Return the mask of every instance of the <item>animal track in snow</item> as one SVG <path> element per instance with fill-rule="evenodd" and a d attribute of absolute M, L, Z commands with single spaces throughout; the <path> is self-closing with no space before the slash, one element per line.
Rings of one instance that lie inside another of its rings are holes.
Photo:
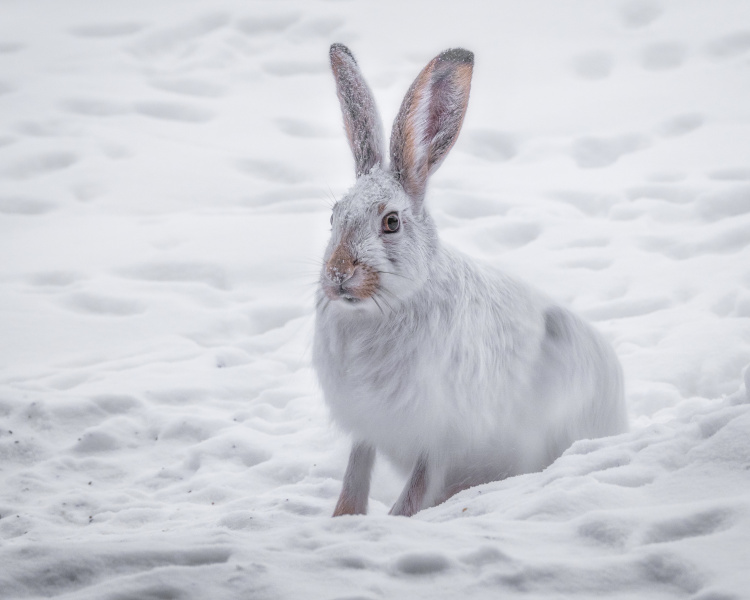
<path fill-rule="evenodd" d="M 482 234 L 476 236 L 476 242 L 478 246 L 491 252 L 495 252 L 498 246 L 504 248 L 515 248 L 525 246 L 539 237 L 542 232 L 542 227 L 536 222 L 508 218 L 487 228 Z"/>
<path fill-rule="evenodd" d="M 750 31 L 743 30 L 721 37 L 715 39 L 708 43 L 705 49 L 706 55 L 715 60 L 722 60 L 734 58 L 741 55 L 750 50 Z"/>
<path fill-rule="evenodd" d="M 501 216 L 507 214 L 509 207 L 506 205 L 493 199 L 489 199 L 481 197 L 462 194 L 458 195 L 454 193 L 450 193 L 434 202 L 433 205 L 452 217 L 459 219 L 475 219 L 479 218 Z"/>
<path fill-rule="evenodd" d="M 659 3 L 652 0 L 631 0 L 621 5 L 620 12 L 621 19 L 624 25 L 631 28 L 639 28 L 644 27 L 650 24 L 660 17 L 663 12 L 663 10 Z"/>
<path fill-rule="evenodd" d="M 299 183 L 309 178 L 305 173 L 285 163 L 267 160 L 249 159 L 242 159 L 236 162 L 237 169 L 242 172 L 253 175 L 265 180 L 280 183 Z"/>
<path fill-rule="evenodd" d="M 135 22 L 113 22 L 109 23 L 102 23 L 76 26 L 69 29 L 69 33 L 74 36 L 84 38 L 104 38 L 119 37 L 131 35 L 140 31 L 144 28 L 144 24 Z"/>
<path fill-rule="evenodd" d="M 59 151 L 55 152 L 50 152 L 29 156 L 17 161 L 1 170 L 6 175 L 14 179 L 27 179 L 68 168 L 78 161 L 78 157 L 72 152 Z"/>
<path fill-rule="evenodd" d="M 550 194 L 554 197 L 577 208 L 585 214 L 595 216 L 603 216 L 607 214 L 612 207 L 620 201 L 619 197 L 615 195 L 603 193 L 594 193 L 583 191 L 561 191 Z"/>
<path fill-rule="evenodd" d="M 644 250 L 662 253 L 666 256 L 679 260 L 687 259 L 702 254 L 730 254 L 740 251 L 750 245 L 750 228 L 747 224 L 740 222 L 739 224 L 731 223 L 727 226 L 705 232 L 701 237 L 687 241 L 677 241 L 659 236 L 645 236 L 640 239 L 639 244 Z"/>
<path fill-rule="evenodd" d="M 450 569 L 451 565 L 450 561 L 443 554 L 431 552 L 415 552 L 401 555 L 394 561 L 393 566 L 394 570 L 398 573 L 414 576 L 424 576 L 433 575 L 444 572 Z"/>
<path fill-rule="evenodd" d="M 703 125 L 705 121 L 704 115 L 697 113 L 684 113 L 686 114 L 677 115 L 662 122 L 656 129 L 657 133 L 665 137 L 675 137 L 687 134 L 697 129 Z"/>
<path fill-rule="evenodd" d="M 135 103 L 135 109 L 138 113 L 152 118 L 169 121 L 175 121 L 187 123 L 203 123 L 213 119 L 213 113 L 205 109 L 182 104 L 164 102 L 149 101 Z"/>
<path fill-rule="evenodd" d="M 277 118 L 274 121 L 279 129 L 284 133 L 291 136 L 303 138 L 325 138 L 334 137 L 339 134 L 321 125 L 318 125 L 304 120 L 293 118 Z"/>
<path fill-rule="evenodd" d="M 300 19 L 299 16 L 292 14 L 284 15 L 264 16 L 258 17 L 256 16 L 243 18 L 237 21 L 235 26 L 241 32 L 252 36 L 266 34 L 275 34 L 283 31 Z"/>
<path fill-rule="evenodd" d="M 18 52 L 24 48 L 24 45 L 20 43 L 10 42 L 0 42 L 0 54 L 10 54 Z"/>
<path fill-rule="evenodd" d="M 125 316 L 130 316 L 139 314 L 145 311 L 145 306 L 141 303 L 135 300 L 89 293 L 77 293 L 67 297 L 64 301 L 64 306 L 78 312 L 94 315 Z"/>
<path fill-rule="evenodd" d="M 594 321 L 599 321 L 615 319 L 635 317 L 644 315 L 668 308 L 673 305 L 672 299 L 661 297 L 616 300 L 590 307 L 583 311 L 586 317 Z"/>
<path fill-rule="evenodd" d="M 230 20 L 228 15 L 224 13 L 207 14 L 176 27 L 156 31 L 146 35 L 132 45 L 130 49 L 133 55 L 144 60 L 154 59 L 178 50 L 192 43 L 196 40 L 226 26 Z"/>
<path fill-rule="evenodd" d="M 559 263 L 562 266 L 568 268 L 580 268 L 592 270 L 602 270 L 610 267 L 613 263 L 613 259 L 608 257 L 600 256 L 591 256 L 582 258 L 565 260 Z"/>
<path fill-rule="evenodd" d="M 633 524 L 627 521 L 620 519 L 616 519 L 609 515 L 605 517 L 598 514 L 592 514 L 586 516 L 579 520 L 577 531 L 578 535 L 586 539 L 592 540 L 607 547 L 623 547 L 632 533 Z"/>
<path fill-rule="evenodd" d="M 570 154 L 578 166 L 582 168 L 603 168 L 615 163 L 622 156 L 644 149 L 650 145 L 649 137 L 639 134 L 625 134 L 620 136 L 603 137 L 587 136 L 576 139 L 571 145 Z"/>
<path fill-rule="evenodd" d="M 571 63 L 574 72 L 582 79 L 594 81 L 605 79 L 611 74 L 614 66 L 614 57 L 611 53 L 600 50 L 592 50 L 574 57 Z"/>
<path fill-rule="evenodd" d="M 225 88 L 221 86 L 197 79 L 185 78 L 163 78 L 151 80 L 150 85 L 155 88 L 177 94 L 195 97 L 206 97 L 210 98 L 223 96 L 225 93 Z"/>
<path fill-rule="evenodd" d="M 662 200 L 666 202 L 677 204 L 688 204 L 694 200 L 698 194 L 697 190 L 686 186 L 664 185 L 652 184 L 650 185 L 635 186 L 626 189 L 625 194 L 628 200 L 632 201 L 645 198 Z"/>
<path fill-rule="evenodd" d="M 298 40 L 304 40 L 318 38 L 323 38 L 328 39 L 334 31 L 342 27 L 345 21 L 337 17 L 323 17 L 317 19 L 309 20 L 294 26 L 293 30 L 290 33 L 292 38 Z"/>
<path fill-rule="evenodd" d="M 729 167 L 727 168 L 717 169 L 709 173 L 708 177 L 713 180 L 726 181 L 745 181 L 750 180 L 750 168 L 746 167 Z"/>
<path fill-rule="evenodd" d="M 60 106 L 65 110 L 72 113 L 89 116 L 102 117 L 126 114 L 133 111 L 129 105 L 104 99 L 86 98 L 71 98 L 61 101 Z"/>
<path fill-rule="evenodd" d="M 262 69 L 268 74 L 285 77 L 287 76 L 308 75 L 316 75 L 328 72 L 328 65 L 322 61 L 306 61 L 308 62 L 289 60 L 275 60 L 262 63 Z"/>
<path fill-rule="evenodd" d="M 64 287 L 72 284 L 82 279 L 81 275 L 77 273 L 68 271 L 47 271 L 34 274 L 29 279 L 29 283 L 36 286 Z"/>
<path fill-rule="evenodd" d="M 682 65 L 685 61 L 687 57 L 687 49 L 684 44 L 677 42 L 657 42 L 644 47 L 639 54 L 639 62 L 644 69 L 652 71 L 659 71 L 673 69 Z"/>
<path fill-rule="evenodd" d="M 672 518 L 652 525 L 643 536 L 643 543 L 648 544 L 672 542 L 687 538 L 705 536 L 727 528 L 732 520 L 733 512 L 727 509 L 715 508 L 691 515 Z"/>
<path fill-rule="evenodd" d="M 487 160 L 499 162 L 511 160 L 518 154 L 518 140 L 512 135 L 504 132 L 488 129 L 475 129 L 464 132 L 462 149 L 472 155 Z"/>
<path fill-rule="evenodd" d="M 57 208 L 56 204 L 46 201 L 23 196 L 0 196 L 0 213 L 6 214 L 23 215 L 38 215 L 50 212 Z"/>
<path fill-rule="evenodd" d="M 129 267 L 121 270 L 120 274 L 129 278 L 155 282 L 202 283 L 221 290 L 229 288 L 228 278 L 223 268 L 216 264 L 193 262 L 153 262 Z"/>
<path fill-rule="evenodd" d="M 706 220 L 710 221 L 747 214 L 750 214 L 750 185 L 739 185 L 700 195 L 697 200 L 696 207 L 698 214 Z"/>
<path fill-rule="evenodd" d="M 129 412 L 143 406 L 142 402 L 133 397 L 128 395 L 110 394 L 101 394 L 90 399 L 100 408 L 110 414 L 121 414 Z"/>

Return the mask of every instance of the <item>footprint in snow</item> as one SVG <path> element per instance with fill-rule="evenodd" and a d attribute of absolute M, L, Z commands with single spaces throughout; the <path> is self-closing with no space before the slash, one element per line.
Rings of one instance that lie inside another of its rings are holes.
<path fill-rule="evenodd" d="M 197 40 L 215 32 L 229 24 L 231 18 L 225 13 L 209 13 L 173 28 L 159 30 L 145 35 L 130 47 L 130 52 L 138 58 L 145 60 L 157 59 L 174 52 L 182 50 Z"/>
<path fill-rule="evenodd" d="M 283 32 L 293 24 L 299 20 L 299 16 L 292 14 L 282 15 L 256 16 L 243 18 L 236 22 L 235 27 L 243 33 L 253 37 L 265 34 L 277 34 Z"/>
<path fill-rule="evenodd" d="M 113 414 L 123 414 L 142 407 L 143 403 L 132 396 L 115 394 L 103 394 L 92 397 L 91 399 L 99 408 L 108 413 Z"/>
<path fill-rule="evenodd" d="M 181 122 L 186 123 L 202 123 L 211 120 L 214 116 L 212 112 L 202 108 L 181 104 L 150 101 L 152 102 L 140 102 L 135 104 L 135 108 L 136 112 L 142 115 L 160 120 Z"/>
<path fill-rule="evenodd" d="M 163 78 L 151 80 L 150 85 L 157 89 L 185 96 L 211 98 L 220 97 L 225 94 L 225 88 L 219 85 L 197 79 L 183 78 Z"/>
<path fill-rule="evenodd" d="M 45 214 L 57 209 L 58 205 L 47 201 L 23 196 L 0 196 L 0 213 L 10 215 L 29 216 Z"/>
<path fill-rule="evenodd" d="M 262 64 L 262 69 L 268 74 L 282 77 L 304 75 L 311 75 L 325 73 L 330 69 L 324 61 L 301 61 L 279 60 L 269 61 Z"/>
<path fill-rule="evenodd" d="M 441 573 L 450 569 L 451 563 L 447 557 L 442 554 L 434 552 L 415 552 L 402 555 L 394 561 L 393 568 L 396 573 L 412 576 L 429 576 Z"/>
<path fill-rule="evenodd" d="M 34 274 L 28 280 L 31 285 L 42 287 L 66 287 L 84 278 L 78 273 L 67 271 L 46 271 Z"/>
<path fill-rule="evenodd" d="M 701 127 L 705 123 L 705 118 L 702 114 L 695 112 L 691 112 L 674 116 L 664 121 L 656 128 L 656 132 L 663 137 L 678 137 L 689 133 Z"/>
<path fill-rule="evenodd" d="M 301 171 L 283 163 L 274 161 L 251 159 L 243 159 L 236 162 L 236 168 L 241 172 L 255 176 L 268 181 L 280 183 L 299 183 L 308 179 L 308 175 Z"/>
<path fill-rule="evenodd" d="M 223 268 L 218 265 L 208 263 L 188 262 L 154 262 L 134 266 L 123 269 L 119 272 L 122 276 L 133 279 L 155 282 L 198 283 L 207 285 L 219 289 L 224 290 L 230 287 L 227 275 Z"/>
<path fill-rule="evenodd" d="M 122 115 L 132 112 L 132 108 L 126 104 L 105 99 L 87 98 L 79 97 L 81 98 L 71 98 L 61 101 L 60 106 L 66 111 L 75 114 L 97 117 L 102 117 Z"/>
<path fill-rule="evenodd" d="M 650 544 L 671 542 L 693 537 L 699 537 L 709 535 L 728 528 L 735 519 L 735 514 L 729 509 L 717 507 L 691 515 L 687 515 L 661 521 L 650 526 L 643 536 L 643 544 Z"/>
<path fill-rule="evenodd" d="M 10 54 L 18 52 L 24 48 L 24 45 L 20 43 L 10 42 L 0 42 L 0 54 Z"/>
<path fill-rule="evenodd" d="M 659 71 L 673 69 L 680 67 L 685 61 L 687 57 L 687 47 L 683 44 L 676 42 L 658 42 L 646 46 L 639 52 L 639 62 L 644 69 L 652 71 Z"/>
<path fill-rule="evenodd" d="M 593 50 L 574 57 L 571 63 L 574 73 L 582 79 L 593 81 L 601 80 L 607 78 L 611 73 L 614 67 L 614 58 L 612 54 L 608 52 L 599 50 Z"/>
<path fill-rule="evenodd" d="M 750 214 L 750 185 L 737 185 L 732 187 L 714 192 L 710 192 L 700 195 L 697 200 L 696 207 L 698 213 L 704 220 L 713 221 L 730 217 L 735 217 Z"/>
<path fill-rule="evenodd" d="M 655 199 L 674 204 L 686 205 L 694 201 L 698 194 L 697 190 L 691 187 L 687 186 L 664 184 L 650 184 L 630 187 L 625 190 L 625 195 L 629 201 L 633 201 L 641 199 Z"/>
<path fill-rule="evenodd" d="M 583 191 L 561 191 L 550 194 L 555 198 L 575 207 L 585 214 L 593 216 L 604 216 L 608 214 L 612 206 L 618 203 L 620 199 L 617 195 L 604 193 L 594 193 Z"/>
<path fill-rule="evenodd" d="M 728 225 L 705 233 L 702 237 L 688 241 L 678 241 L 660 236 L 643 236 L 638 243 L 641 248 L 648 251 L 660 253 L 671 258 L 682 260 L 705 254 L 731 254 L 739 252 L 750 246 L 750 230 L 745 223 L 735 224 L 734 220 L 730 220 Z"/>
<path fill-rule="evenodd" d="M 305 40 L 317 38 L 322 38 L 329 39 L 333 32 L 342 27 L 344 23 L 343 19 L 335 17 L 330 17 L 326 18 L 321 18 L 308 21 L 296 25 L 290 33 L 291 37 L 296 40 Z"/>
<path fill-rule="evenodd" d="M 28 179 L 68 168 L 77 162 L 78 158 L 74 153 L 65 151 L 57 151 L 37 154 L 20 159 L 1 169 L 0 171 L 8 177 L 21 180 Z"/>
<path fill-rule="evenodd" d="M 97 316 L 133 316 L 144 312 L 146 308 L 143 304 L 135 300 L 123 298 L 90 293 L 76 293 L 69 296 L 63 300 L 63 306 L 77 312 Z"/>
<path fill-rule="evenodd" d="M 330 138 L 340 134 L 339 132 L 331 130 L 323 126 L 305 120 L 293 118 L 278 118 L 274 120 L 279 130 L 286 134 L 294 137 L 307 138 Z"/>
<path fill-rule="evenodd" d="M 647 148 L 650 144 L 649 137 L 639 134 L 625 134 L 623 135 L 606 137 L 584 136 L 573 141 L 570 150 L 570 155 L 580 168 L 602 168 L 612 165 L 623 156 Z"/>
<path fill-rule="evenodd" d="M 72 36 L 83 38 L 106 38 L 119 37 L 131 35 L 140 31 L 144 28 L 144 24 L 135 22 L 113 22 L 109 23 L 102 23 L 83 25 L 72 27 L 68 31 Z"/>
<path fill-rule="evenodd" d="M 750 180 L 750 168 L 746 167 L 731 167 L 727 168 L 717 169 L 708 173 L 708 177 L 713 180 L 724 181 L 745 181 Z"/>
<path fill-rule="evenodd" d="M 743 30 L 724 36 L 715 39 L 708 43 L 705 49 L 705 54 L 710 58 L 714 60 L 724 60 L 734 58 L 742 55 L 750 50 L 750 31 Z"/>
<path fill-rule="evenodd" d="M 635 29 L 644 27 L 650 24 L 659 18 L 662 14 L 663 10 L 660 4 L 652 0 L 632 0 L 621 5 L 620 12 L 620 17 L 623 24 L 627 27 Z"/>
<path fill-rule="evenodd" d="M 502 162 L 510 160 L 518 154 L 519 150 L 519 143 L 516 137 L 511 134 L 505 132 L 489 129 L 477 129 L 464 132 L 462 149 L 472 155 L 489 161 L 498 162 Z"/>
<path fill-rule="evenodd" d="M 519 142 L 517 137 L 509 133 L 498 131 L 491 129 L 471 129 L 465 133 L 462 150 L 476 157 L 495 162 L 504 162 L 512 159 L 518 154 L 519 148 Z"/>

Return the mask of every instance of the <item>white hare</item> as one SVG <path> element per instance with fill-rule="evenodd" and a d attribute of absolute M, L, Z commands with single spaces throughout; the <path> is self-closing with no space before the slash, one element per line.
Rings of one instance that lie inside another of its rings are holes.
<path fill-rule="evenodd" d="M 390 514 L 409 516 L 471 486 L 545 468 L 577 439 L 611 435 L 627 430 L 621 368 L 613 349 L 587 323 L 530 287 L 442 245 L 424 202 L 427 181 L 456 141 L 468 103 L 474 55 L 465 49 L 448 49 L 429 62 L 409 88 L 393 127 L 390 145 L 390 167 L 386 165 L 381 123 L 370 91 L 349 48 L 335 43 L 329 51 L 347 136 L 355 159 L 357 183 L 333 208 L 332 231 L 320 278 L 312 360 L 334 421 L 353 436 L 353 443 L 335 515 L 366 513 L 375 451 L 381 452 L 410 477 Z"/>

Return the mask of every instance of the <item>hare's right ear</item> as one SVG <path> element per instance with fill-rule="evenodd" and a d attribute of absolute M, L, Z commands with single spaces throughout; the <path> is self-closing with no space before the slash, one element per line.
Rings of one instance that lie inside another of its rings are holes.
<path fill-rule="evenodd" d="M 350 50 L 342 44 L 335 43 L 330 47 L 330 61 L 336 83 L 337 93 L 341 106 L 348 141 L 354 156 L 356 174 L 357 178 L 369 172 L 374 165 L 382 166 L 384 154 L 384 150 L 382 125 L 370 90 L 366 83 Z"/>
<path fill-rule="evenodd" d="M 444 51 L 436 57 L 423 69 L 407 92 L 393 127 L 391 138 L 391 169 L 413 202 L 420 207 L 424 198 L 428 176 L 437 169 L 457 139 L 468 103 L 473 69 L 474 54 L 468 50 L 457 48 Z"/>

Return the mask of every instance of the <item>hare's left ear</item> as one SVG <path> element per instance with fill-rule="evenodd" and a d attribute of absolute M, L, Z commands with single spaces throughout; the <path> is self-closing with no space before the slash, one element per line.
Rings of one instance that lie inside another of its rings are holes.
<path fill-rule="evenodd" d="M 437 169 L 457 139 L 468 103 L 470 90 L 474 56 L 472 52 L 458 48 L 444 51 L 430 62 L 421 72 L 408 90 L 393 126 L 390 149 L 392 170 L 404 189 L 416 204 L 421 207 L 425 192 L 428 176 Z"/>
<path fill-rule="evenodd" d="M 367 85 L 351 52 L 345 45 L 336 43 L 330 47 L 330 61 L 336 83 L 337 93 L 340 102 L 347 136 L 355 161 L 355 169 L 357 178 L 369 172 L 374 165 L 383 166 L 384 148 L 382 126 L 371 91 Z"/>

